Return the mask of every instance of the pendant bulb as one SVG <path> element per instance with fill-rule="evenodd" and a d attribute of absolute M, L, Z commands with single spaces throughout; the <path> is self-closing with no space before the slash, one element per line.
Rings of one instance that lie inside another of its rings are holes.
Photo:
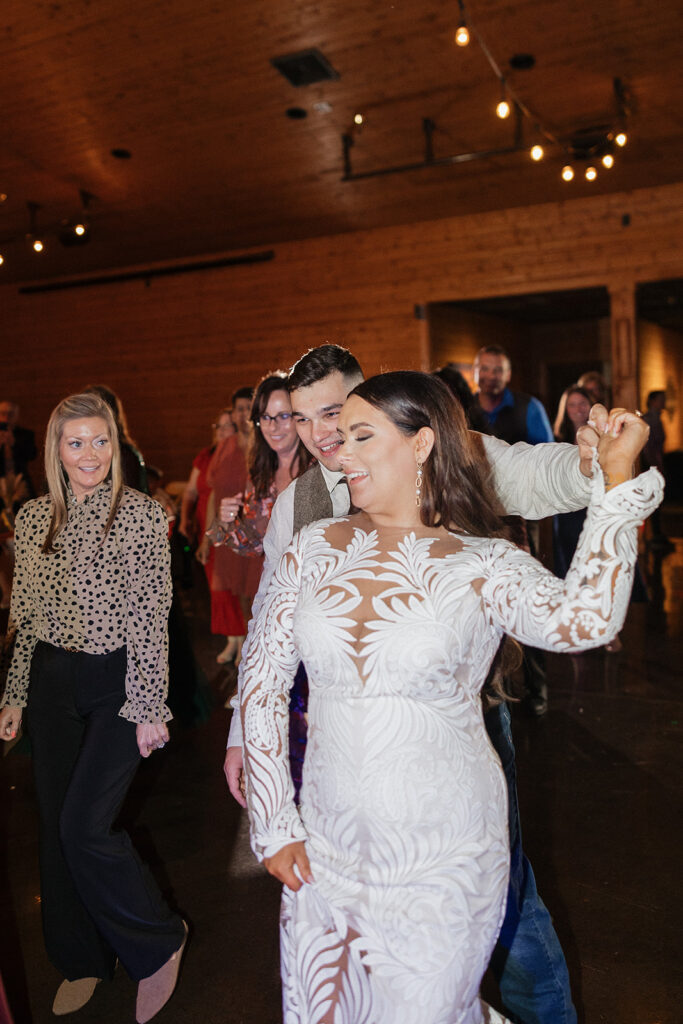
<path fill-rule="evenodd" d="M 456 45 L 462 48 L 468 46 L 470 39 L 470 35 L 466 24 L 463 20 L 456 29 L 455 40 Z"/>

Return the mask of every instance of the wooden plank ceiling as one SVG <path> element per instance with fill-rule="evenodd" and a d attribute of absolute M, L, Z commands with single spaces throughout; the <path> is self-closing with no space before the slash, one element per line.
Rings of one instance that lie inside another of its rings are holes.
<path fill-rule="evenodd" d="M 621 78 L 630 101 L 629 142 L 611 171 L 601 170 L 595 182 L 559 180 L 564 154 L 553 147 L 537 166 L 524 151 L 463 164 L 344 182 L 340 139 L 359 111 L 366 119 L 351 151 L 354 172 L 423 160 L 422 118 L 435 121 L 435 157 L 512 145 L 513 117 L 504 123 L 493 114 L 501 88 L 477 44 L 461 50 L 452 43 L 459 8 L 454 0 L 153 0 L 4 0 L 0 12 L 0 87 L 2 99 L 0 202 L 0 282 L 44 280 L 166 259 L 179 259 L 308 237 L 675 182 L 683 178 L 683 83 L 679 0 L 472 0 L 467 12 L 518 96 L 549 130 L 560 135 L 618 121 L 612 81 Z M 340 75 L 337 80 L 295 88 L 271 64 L 271 57 L 317 46 Z M 81 189 L 91 194 L 89 244 L 65 249 L 55 238 L 59 222 L 79 215 Z M 41 205 L 36 218 L 47 248 L 37 257 L 25 243 L 29 202 Z M 534 69 L 514 71 L 508 63 L 515 54 L 533 54 Z M 284 112 L 293 105 L 306 111 L 305 120 L 291 120 Z M 127 148 L 131 159 L 115 159 L 111 150 Z M 535 133 L 527 126 L 524 137 L 531 145 Z"/>

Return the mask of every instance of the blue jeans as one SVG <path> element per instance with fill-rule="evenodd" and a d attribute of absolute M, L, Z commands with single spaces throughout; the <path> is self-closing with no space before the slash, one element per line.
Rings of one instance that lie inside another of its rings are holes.
<path fill-rule="evenodd" d="M 509 710 L 506 704 L 501 704 L 485 713 L 484 720 L 491 741 L 500 758 L 508 788 L 508 796 L 511 867 L 506 914 L 490 965 L 499 987 L 506 1013 L 514 1024 L 576 1024 L 576 1014 L 572 1001 L 566 962 L 549 913 L 538 894 L 532 867 L 523 852 L 516 783 L 515 754 L 511 731 Z"/>

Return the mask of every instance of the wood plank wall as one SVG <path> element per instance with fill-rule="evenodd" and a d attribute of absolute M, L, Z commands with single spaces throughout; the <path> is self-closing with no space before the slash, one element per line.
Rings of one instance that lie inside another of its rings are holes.
<path fill-rule="evenodd" d="M 253 382 L 266 370 L 287 366 L 308 347 L 330 340 L 352 347 L 368 373 L 399 367 L 428 368 L 424 321 L 415 318 L 416 304 L 498 295 L 601 285 L 616 288 L 647 280 L 683 276 L 683 189 L 681 185 L 328 237 L 279 245 L 273 262 L 164 278 L 26 295 L 9 286 L 0 289 L 3 342 L 3 394 L 21 403 L 23 423 L 42 433 L 49 412 L 58 399 L 90 382 L 106 382 L 121 394 L 133 432 L 148 460 L 165 468 L 167 479 L 186 478 L 192 457 L 209 439 L 209 423 L 235 387 Z"/>

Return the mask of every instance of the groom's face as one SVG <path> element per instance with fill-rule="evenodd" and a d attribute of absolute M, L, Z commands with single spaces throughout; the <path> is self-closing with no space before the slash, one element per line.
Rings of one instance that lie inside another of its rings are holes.
<path fill-rule="evenodd" d="M 339 414 L 349 392 L 358 381 L 348 382 L 340 371 L 334 371 L 326 377 L 308 386 L 293 390 L 290 394 L 294 419 L 300 439 L 310 453 L 329 470 L 336 471 L 340 469 L 337 454 L 342 441 L 336 426 Z"/>

